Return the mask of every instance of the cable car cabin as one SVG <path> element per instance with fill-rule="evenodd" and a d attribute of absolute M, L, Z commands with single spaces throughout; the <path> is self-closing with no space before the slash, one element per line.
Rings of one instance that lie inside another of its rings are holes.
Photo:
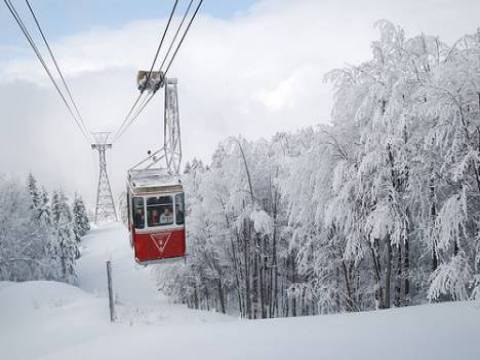
<path fill-rule="evenodd" d="M 134 250 L 135 259 L 137 263 L 146 265 L 171 260 L 178 260 L 184 257 L 186 249 L 185 240 L 185 211 L 183 187 L 179 178 L 159 173 L 159 169 L 149 169 L 147 170 L 130 170 L 129 174 L 127 194 L 128 210 L 128 223 L 131 244 Z"/>

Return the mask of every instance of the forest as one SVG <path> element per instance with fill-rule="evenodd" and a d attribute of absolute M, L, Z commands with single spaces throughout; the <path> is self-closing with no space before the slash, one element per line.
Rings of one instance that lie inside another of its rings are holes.
<path fill-rule="evenodd" d="M 51 196 L 44 187 L 39 186 L 34 176 L 30 174 L 25 184 L 17 179 L 6 176 L 0 177 L 0 281 L 54 280 L 77 285 L 76 261 L 81 255 L 79 247 L 81 238 L 88 232 L 90 226 L 85 205 L 81 197 L 76 194 L 71 202 L 61 189 L 53 191 Z"/>
<path fill-rule="evenodd" d="M 387 21 L 378 21 L 379 39 L 371 44 L 372 58 L 363 63 L 332 70 L 324 78 L 334 88 L 334 102 L 330 123 L 302 129 L 294 133 L 280 132 L 270 139 L 247 140 L 241 137 L 231 137 L 219 144 L 209 164 L 195 159 L 186 164 L 183 176 L 187 206 L 187 257 L 185 262 L 154 268 L 158 287 L 177 302 L 187 304 L 190 308 L 214 310 L 250 319 L 386 309 L 432 302 L 480 299 L 480 30 L 448 45 L 436 37 L 423 34 L 408 38 L 402 28 Z M 0 177 L 0 280 L 19 281 L 45 279 L 77 284 L 76 261 L 81 255 L 80 239 L 90 228 L 86 207 L 77 193 L 71 201 L 61 189 L 48 193 L 31 174 L 25 184 L 7 176 Z"/>
<path fill-rule="evenodd" d="M 188 257 L 184 263 L 155 269 L 159 287 L 176 300 L 191 307 L 235 314 L 248 319 L 385 309 L 440 301 L 480 299 L 480 30 L 449 45 L 437 38 L 423 34 L 408 38 L 402 28 L 386 21 L 379 21 L 376 25 L 380 38 L 371 44 L 372 58 L 363 63 L 332 70 L 324 78 L 334 87 L 334 102 L 330 123 L 300 130 L 295 133 L 279 133 L 269 140 L 249 141 L 240 137 L 229 138 L 218 146 L 209 165 L 195 159 L 186 165 L 184 179 L 187 196 Z"/>

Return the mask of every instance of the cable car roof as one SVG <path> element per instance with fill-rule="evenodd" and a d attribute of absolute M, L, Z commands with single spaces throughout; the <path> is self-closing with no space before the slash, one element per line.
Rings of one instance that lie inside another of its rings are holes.
<path fill-rule="evenodd" d="M 183 187 L 179 176 L 168 174 L 165 169 L 145 169 L 139 170 L 131 169 L 128 173 L 128 184 L 130 191 L 134 194 L 146 194 L 157 193 L 176 192 L 183 191 Z"/>

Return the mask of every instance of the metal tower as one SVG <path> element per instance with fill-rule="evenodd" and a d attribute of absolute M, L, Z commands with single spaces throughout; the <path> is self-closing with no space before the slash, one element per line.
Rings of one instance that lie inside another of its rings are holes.
<path fill-rule="evenodd" d="M 113 144 L 107 143 L 110 132 L 94 132 L 92 135 L 95 141 L 91 146 L 93 150 L 97 150 L 99 154 L 99 173 L 96 204 L 95 215 L 95 224 L 114 221 L 118 221 L 118 219 L 107 172 L 106 155 L 105 157 L 106 150 L 111 148 Z"/>

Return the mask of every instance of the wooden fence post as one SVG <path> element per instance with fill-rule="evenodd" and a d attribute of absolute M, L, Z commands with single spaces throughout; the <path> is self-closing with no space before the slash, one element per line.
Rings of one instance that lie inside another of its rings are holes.
<path fill-rule="evenodd" d="M 113 290 L 112 277 L 111 262 L 109 259 L 106 263 L 107 274 L 108 288 L 109 301 L 110 319 L 113 323 L 116 319 L 115 308 Z"/>

